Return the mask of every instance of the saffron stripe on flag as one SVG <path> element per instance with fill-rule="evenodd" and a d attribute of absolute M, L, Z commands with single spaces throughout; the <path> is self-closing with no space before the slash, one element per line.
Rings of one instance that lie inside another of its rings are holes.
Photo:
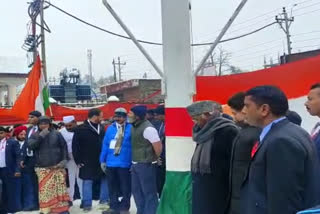
<path fill-rule="evenodd" d="M 282 89 L 286 94 L 289 99 L 303 97 L 309 92 L 310 86 L 317 82 L 320 82 L 320 56 L 306 59 L 276 67 L 253 72 L 243 73 L 234 75 L 202 77 L 197 77 L 197 84 L 196 82 L 197 93 L 195 97 L 195 101 L 204 100 L 213 100 L 225 105 L 228 99 L 237 92 L 244 91 L 260 85 L 275 85 Z"/>

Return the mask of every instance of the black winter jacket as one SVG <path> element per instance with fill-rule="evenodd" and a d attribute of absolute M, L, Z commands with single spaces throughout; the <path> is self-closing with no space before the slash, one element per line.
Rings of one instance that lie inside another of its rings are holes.
<path fill-rule="evenodd" d="M 62 161 L 67 160 L 68 156 L 67 155 L 67 145 L 63 137 L 58 131 L 54 130 L 50 130 L 49 134 L 48 134 L 44 137 L 40 136 L 40 132 L 38 132 L 32 135 L 28 141 L 28 147 L 35 152 L 35 156 L 36 162 L 35 166 L 45 168 L 49 167 L 53 167 L 60 163 Z"/>
<path fill-rule="evenodd" d="M 192 173 L 192 185 L 193 189 L 192 194 L 192 214 L 225 214 L 228 208 L 229 192 L 229 181 L 230 163 L 233 144 L 234 140 L 238 134 L 238 129 L 232 126 L 217 130 L 211 134 L 211 137 L 213 145 L 211 153 L 211 163 L 212 173 L 208 174 Z"/>
<path fill-rule="evenodd" d="M 239 134 L 235 140 L 232 151 L 231 163 L 230 172 L 230 187 L 231 187 L 229 214 L 242 214 L 240 202 L 240 191 L 242 184 L 244 181 L 248 172 L 249 167 L 251 160 L 251 152 L 254 145 L 259 139 L 259 136 L 261 132 L 261 129 L 247 125 L 242 127 Z"/>
<path fill-rule="evenodd" d="M 79 177 L 84 180 L 98 180 L 102 177 L 103 173 L 100 167 L 100 161 L 99 159 L 102 148 L 102 143 L 104 136 L 104 127 L 100 125 L 100 131 L 99 135 L 89 124 L 86 120 L 82 125 L 78 126 L 75 131 L 72 144 L 72 148 L 74 159 L 77 165 L 84 165 L 80 168 Z"/>

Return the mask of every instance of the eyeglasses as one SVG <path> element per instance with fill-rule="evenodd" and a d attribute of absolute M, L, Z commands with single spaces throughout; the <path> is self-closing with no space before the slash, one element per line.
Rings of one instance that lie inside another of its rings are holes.
<path fill-rule="evenodd" d="M 192 121 L 197 122 L 201 119 L 201 114 L 197 115 L 195 115 L 191 117 Z"/>

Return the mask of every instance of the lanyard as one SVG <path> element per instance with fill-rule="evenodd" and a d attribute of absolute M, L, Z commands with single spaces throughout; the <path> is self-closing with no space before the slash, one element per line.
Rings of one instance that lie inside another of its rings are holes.
<path fill-rule="evenodd" d="M 164 128 L 164 122 L 162 122 L 160 127 L 159 130 L 159 134 L 161 134 Z"/>
<path fill-rule="evenodd" d="M 88 122 L 91 127 L 92 128 L 96 131 L 99 136 L 100 133 L 100 124 L 98 124 L 98 128 L 95 128 L 91 123 L 89 119 Z"/>
<path fill-rule="evenodd" d="M 1 152 L 5 150 L 6 143 L 6 139 L 5 137 L 2 141 L 1 139 L 0 146 L 0 150 Z"/>

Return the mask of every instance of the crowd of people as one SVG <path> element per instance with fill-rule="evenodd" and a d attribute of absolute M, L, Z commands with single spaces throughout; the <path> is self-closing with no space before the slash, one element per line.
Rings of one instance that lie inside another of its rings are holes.
<path fill-rule="evenodd" d="M 102 124 L 103 114 L 100 109 L 94 108 L 88 111 L 88 119 L 78 124 L 73 115 L 65 116 L 62 123 L 55 125 L 49 117 L 43 116 L 37 111 L 29 112 L 29 128 L 23 125 L 15 125 L 12 130 L 0 126 L 0 178 L 2 182 L 1 213 L 15 213 L 21 211 L 33 211 L 38 210 L 44 214 L 67 214 L 75 199 L 81 198 L 80 208 L 85 212 L 91 212 L 93 199 L 99 199 L 99 209 L 105 214 L 115 214 L 129 211 L 131 206 L 131 198 L 133 194 L 139 214 L 155 214 L 165 179 L 165 161 L 164 106 L 161 105 L 151 111 L 141 104 L 132 108 L 130 112 L 123 108 L 116 109 L 111 123 L 107 128 Z"/>
<path fill-rule="evenodd" d="M 95 108 L 89 110 L 88 119 L 79 124 L 72 115 L 63 117 L 63 122 L 56 127 L 50 118 L 43 116 L 37 111 L 29 112 L 29 127 L 22 125 L 15 125 L 12 130 L 0 126 L 0 149 L 1 213 L 12 213 L 37 210 L 44 214 L 67 214 L 75 199 L 81 198 L 80 208 L 85 212 L 91 212 L 94 198 L 99 200 L 99 208 L 103 214 L 117 214 L 130 211 L 132 194 L 139 214 L 156 214 L 165 181 L 166 168 L 165 129 L 165 110 L 163 104 L 152 110 L 138 104 L 128 111 L 123 108 L 116 109 L 111 123 L 106 127 L 102 124 L 103 112 Z M 260 86 L 236 94 L 229 99 L 228 104 L 232 111 L 232 115 L 227 115 L 222 112 L 222 105 L 213 101 L 204 101 L 196 102 L 187 107 L 187 111 L 194 122 L 193 137 L 196 147 L 190 164 L 192 177 L 192 214 L 293 214 L 320 205 L 319 161 L 320 149 L 320 121 L 309 135 L 301 126 L 302 119 L 296 112 L 290 111 L 287 97 L 279 88 L 272 86 Z M 316 84 L 311 87 L 305 109 L 313 116 L 320 117 L 320 84 Z"/>

